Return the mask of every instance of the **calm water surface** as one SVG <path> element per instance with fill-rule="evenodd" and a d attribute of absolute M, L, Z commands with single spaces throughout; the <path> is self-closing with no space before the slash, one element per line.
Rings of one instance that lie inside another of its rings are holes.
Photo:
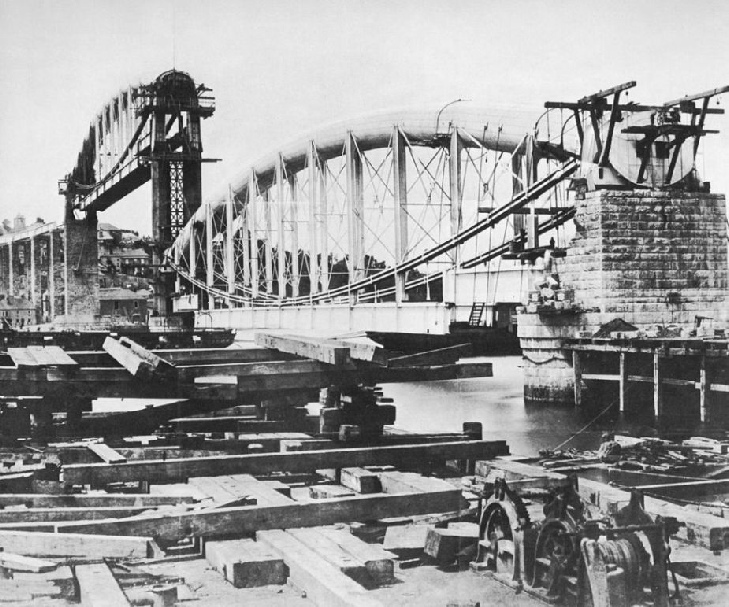
<path fill-rule="evenodd" d="M 520 356 L 480 357 L 472 360 L 493 362 L 493 377 L 431 382 L 420 382 L 393 384 L 383 384 L 384 395 L 393 398 L 397 409 L 396 427 L 419 432 L 460 432 L 464 421 L 482 422 L 484 439 L 506 440 L 512 454 L 536 455 L 540 449 L 554 448 L 580 430 L 591 419 L 572 408 L 562 408 L 525 406 L 523 398 L 523 379 Z M 596 424 L 569 441 L 563 448 L 597 449 L 602 429 Z"/>

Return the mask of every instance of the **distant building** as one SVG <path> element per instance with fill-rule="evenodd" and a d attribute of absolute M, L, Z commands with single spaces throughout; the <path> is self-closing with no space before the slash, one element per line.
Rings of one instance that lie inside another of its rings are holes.
<path fill-rule="evenodd" d="M 37 313 L 35 305 L 30 301 L 22 297 L 10 296 L 4 297 L 0 295 L 0 322 L 3 327 L 20 328 L 37 323 Z"/>
<path fill-rule="evenodd" d="M 151 255 L 147 250 L 140 246 L 140 239 L 135 231 L 121 229 L 109 223 L 99 223 L 97 233 L 98 240 L 99 260 L 100 271 L 105 274 L 112 273 L 120 273 L 132 276 L 148 276 L 151 262 Z"/>
<path fill-rule="evenodd" d="M 146 290 L 141 290 L 135 291 L 123 288 L 108 288 L 100 290 L 99 296 L 100 300 L 100 313 L 102 317 L 110 317 L 111 321 L 115 323 L 128 324 L 135 324 L 142 325 L 147 323 L 147 303 L 150 293 Z"/>
<path fill-rule="evenodd" d="M 99 222 L 97 228 L 97 237 L 100 246 L 105 245 L 117 245 L 138 239 L 138 233 L 134 231 L 116 227 L 112 224 L 103 222 Z"/>

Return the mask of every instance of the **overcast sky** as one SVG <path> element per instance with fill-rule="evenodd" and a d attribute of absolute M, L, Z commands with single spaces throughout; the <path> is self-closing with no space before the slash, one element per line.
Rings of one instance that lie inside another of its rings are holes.
<path fill-rule="evenodd" d="M 206 156 L 224 160 L 203 170 L 203 198 L 259 156 L 316 125 L 380 109 L 468 99 L 488 105 L 540 108 L 546 100 L 570 100 L 631 79 L 639 83 L 629 96 L 634 101 L 659 102 L 729 84 L 729 3 L 725 0 L 588 1 L 484 0 L 351 1 L 341 0 L 124 0 L 0 0 L 0 219 L 22 213 L 31 219 L 60 220 L 64 201 L 57 193 L 57 181 L 72 169 L 91 120 L 122 87 L 151 80 L 174 66 L 213 88 L 219 110 L 202 125 Z M 710 136 L 699 164 L 715 190 L 725 192 L 729 185 L 729 120 L 710 116 L 709 128 L 723 128 L 722 134 Z M 149 233 L 152 220 L 148 189 L 102 214 L 102 220 Z"/>

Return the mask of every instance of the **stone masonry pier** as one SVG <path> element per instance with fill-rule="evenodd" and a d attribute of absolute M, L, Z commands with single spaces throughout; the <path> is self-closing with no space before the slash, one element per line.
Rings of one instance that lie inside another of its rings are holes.
<path fill-rule="evenodd" d="M 539 306 L 533 304 L 518 316 L 518 332 L 524 353 L 525 399 L 532 402 L 571 403 L 575 397 L 571 353 L 562 348 L 564 339 L 593 334 L 602 325 L 618 317 L 641 330 L 672 326 L 686 334 L 697 327 L 702 331 L 725 327 L 729 318 L 729 295 L 727 271 L 726 204 L 724 195 L 673 191 L 635 190 L 631 191 L 599 190 L 586 193 L 584 199 L 576 200 L 576 233 L 563 260 L 553 260 L 552 273 L 557 273 L 567 296 L 564 309 L 539 314 Z"/>

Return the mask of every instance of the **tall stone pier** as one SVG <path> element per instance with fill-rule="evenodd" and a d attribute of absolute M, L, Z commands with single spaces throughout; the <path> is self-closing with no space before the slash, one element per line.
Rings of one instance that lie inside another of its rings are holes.
<path fill-rule="evenodd" d="M 89 212 L 81 219 L 75 219 L 70 203 L 68 204 L 65 220 L 64 257 L 64 273 L 65 295 L 63 305 L 64 322 L 78 326 L 84 324 L 92 325 L 99 314 L 98 248 L 97 235 L 97 216 L 95 212 Z"/>
<path fill-rule="evenodd" d="M 574 403 L 574 377 L 571 354 L 562 349 L 563 339 L 594 333 L 605 323 L 619 318 L 639 329 L 647 330 L 656 326 L 673 327 L 686 333 L 698 327 L 725 327 L 729 321 L 726 203 L 724 195 L 657 190 L 596 190 L 585 194 L 584 199 L 576 200 L 575 234 L 564 259 L 551 261 L 545 272 L 558 281 L 563 298 L 555 308 L 545 309 L 535 300 L 518 316 L 518 333 L 524 354 L 525 400 L 532 403 Z"/>

